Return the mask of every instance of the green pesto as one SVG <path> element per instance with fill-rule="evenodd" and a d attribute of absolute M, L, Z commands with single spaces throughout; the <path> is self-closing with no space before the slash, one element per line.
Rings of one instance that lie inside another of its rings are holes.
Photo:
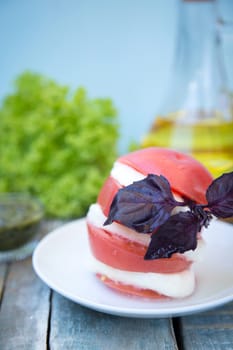
<path fill-rule="evenodd" d="M 13 193 L 11 194 L 6 194 L 0 195 L 0 251 L 10 250 L 15 249 L 21 246 L 26 243 L 36 234 L 42 218 L 43 216 L 43 209 L 40 203 L 35 199 L 30 196 L 22 194 Z"/>

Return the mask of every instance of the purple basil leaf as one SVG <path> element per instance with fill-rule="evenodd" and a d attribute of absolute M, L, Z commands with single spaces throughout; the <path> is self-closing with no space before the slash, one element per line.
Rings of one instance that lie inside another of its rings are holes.
<path fill-rule="evenodd" d="M 151 174 L 144 179 L 136 182 L 119 190 L 114 198 L 110 208 L 110 212 L 108 218 L 105 223 L 105 225 L 110 224 L 114 221 L 118 222 L 141 233 L 149 233 L 154 231 L 159 226 L 165 222 L 169 217 L 172 210 L 177 204 L 172 194 L 169 182 L 165 177 Z"/>
<path fill-rule="evenodd" d="M 227 173 L 214 180 L 207 190 L 206 196 L 208 203 L 208 207 L 213 215 L 220 218 L 227 218 L 233 216 L 233 172 Z"/>
<path fill-rule="evenodd" d="M 195 249 L 197 245 L 197 234 L 200 230 L 200 223 L 198 217 L 190 211 L 185 212 L 181 212 L 172 216 L 152 235 L 150 243 L 144 259 L 149 260 L 163 258 L 169 258 L 172 254 L 177 253 L 183 253 L 186 251 Z"/>

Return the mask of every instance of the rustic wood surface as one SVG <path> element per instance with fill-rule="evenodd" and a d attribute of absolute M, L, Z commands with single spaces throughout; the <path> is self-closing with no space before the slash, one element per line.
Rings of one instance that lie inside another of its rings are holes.
<path fill-rule="evenodd" d="M 211 350 L 216 349 L 233 350 L 233 302 L 219 308 L 199 314 L 176 318 L 146 319 L 136 319 L 109 315 L 83 307 L 69 300 L 49 289 L 35 274 L 32 267 L 31 258 L 24 260 L 25 261 L 0 264 L 0 307 L 0 350 L 35 350 L 64 350 L 68 349 L 73 350 L 113 350 L 117 349 L 140 350 L 164 349 L 169 350 Z M 42 236 L 60 223 L 49 222 L 44 226 Z"/>
<path fill-rule="evenodd" d="M 214 349 L 229 350 L 233 350 L 233 302 L 218 309 L 203 313 L 182 318 L 180 323 L 181 327 L 180 328 L 183 340 L 184 348 L 189 350 L 198 349 L 202 350 L 203 349 L 213 350 Z"/>

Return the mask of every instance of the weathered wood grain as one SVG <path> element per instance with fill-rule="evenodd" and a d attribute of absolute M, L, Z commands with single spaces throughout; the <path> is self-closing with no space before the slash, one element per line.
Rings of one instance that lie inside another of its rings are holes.
<path fill-rule="evenodd" d="M 151 350 L 157 349 L 161 350 L 166 349 L 166 350 L 177 349 L 171 321 L 168 319 L 141 319 L 125 318 L 108 315 L 85 308 L 66 299 L 54 292 L 52 301 L 51 318 L 51 325 L 49 343 L 51 350 L 69 349 L 96 350 L 117 350 L 121 349 L 134 350 Z"/>
<path fill-rule="evenodd" d="M 39 240 L 43 238 L 46 235 L 60 226 L 61 226 L 67 222 L 63 220 L 44 220 L 41 224 L 40 228 L 40 232 L 38 234 L 38 238 Z"/>
<path fill-rule="evenodd" d="M 47 331 L 47 327 L 49 312 L 49 304 L 50 290 L 44 283 L 39 280 L 32 269 L 31 259 L 20 262 L 12 263 L 9 268 L 9 271 L 4 289 L 0 315 L 0 350 L 28 349 L 32 350 L 36 349 L 41 350 L 46 349 Z"/>
<path fill-rule="evenodd" d="M 8 265 L 5 263 L 1 263 L 0 266 L 0 306 L 1 304 L 1 299 L 3 294 L 5 279 L 6 279 L 7 269 Z"/>
<path fill-rule="evenodd" d="M 183 346 L 185 350 L 233 350 L 233 303 L 232 303 L 220 308 L 207 312 L 195 315 L 186 316 L 181 319 L 181 333 L 183 340 Z"/>

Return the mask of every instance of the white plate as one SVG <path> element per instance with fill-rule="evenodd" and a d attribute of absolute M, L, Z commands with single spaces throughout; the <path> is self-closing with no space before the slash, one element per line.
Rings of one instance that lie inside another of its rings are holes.
<path fill-rule="evenodd" d="M 62 295 L 84 306 L 106 313 L 130 317 L 164 317 L 185 315 L 206 310 L 215 307 L 233 300 L 233 226 L 225 223 L 216 221 L 211 223 L 209 227 L 204 233 L 204 237 L 207 244 L 202 261 L 194 264 L 194 268 L 197 276 L 197 287 L 193 295 L 187 298 L 179 300 L 159 301 L 148 300 L 137 297 L 126 296 L 111 289 L 102 284 L 88 268 L 88 261 L 91 253 L 89 249 L 85 219 L 80 219 L 65 225 L 55 230 L 44 238 L 39 244 L 35 250 L 33 256 L 33 267 L 40 278 L 50 287 Z"/>

